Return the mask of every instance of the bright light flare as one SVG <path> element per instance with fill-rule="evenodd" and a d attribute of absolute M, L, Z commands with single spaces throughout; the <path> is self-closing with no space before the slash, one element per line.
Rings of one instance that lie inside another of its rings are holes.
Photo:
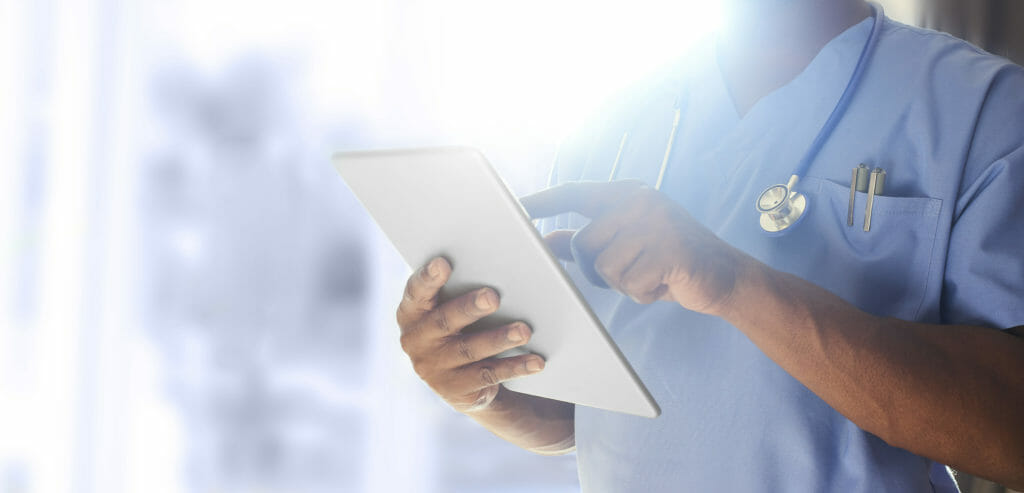
<path fill-rule="evenodd" d="M 606 97 L 687 50 L 695 41 L 711 32 L 721 21 L 719 2 L 638 0 L 633 2 L 599 2 L 576 0 L 529 0 L 518 2 L 481 2 L 474 0 L 446 0 L 442 14 L 441 45 L 441 113 L 449 132 L 469 139 L 486 141 L 509 136 L 535 137 L 561 134 L 576 125 Z"/>

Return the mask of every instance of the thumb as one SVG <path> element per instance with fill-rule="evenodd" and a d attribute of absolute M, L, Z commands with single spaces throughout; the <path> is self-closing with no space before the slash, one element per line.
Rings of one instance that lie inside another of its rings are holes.
<path fill-rule="evenodd" d="M 575 230 L 558 230 L 550 233 L 544 237 L 544 241 L 552 252 L 558 259 L 572 262 L 574 259 L 570 245 Z"/>

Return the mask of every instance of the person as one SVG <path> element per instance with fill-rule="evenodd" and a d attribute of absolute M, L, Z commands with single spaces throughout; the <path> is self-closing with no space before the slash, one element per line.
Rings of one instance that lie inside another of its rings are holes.
<path fill-rule="evenodd" d="M 566 264 L 609 330 L 663 409 L 659 419 L 646 419 L 515 393 L 499 384 L 543 369 L 545 362 L 534 353 L 496 360 L 494 354 L 528 342 L 531 328 L 519 322 L 482 332 L 461 333 L 463 327 L 495 311 L 501 300 L 487 287 L 439 304 L 436 296 L 453 269 L 445 259 L 436 258 L 411 276 L 397 313 L 402 345 L 419 376 L 447 402 L 505 440 L 541 454 L 576 452 L 583 491 L 957 491 L 946 465 L 1020 489 L 1024 487 L 1024 343 L 1011 328 L 1024 323 L 1024 213 L 1024 69 L 942 34 L 880 19 L 878 40 L 848 107 L 796 186 L 809 203 L 802 221 L 778 237 L 762 232 L 753 203 L 763 189 L 788 178 L 840 100 L 875 24 L 871 5 L 859 0 L 731 0 L 728 29 L 613 102 L 564 145 L 552 174 L 552 187 L 521 199 L 533 217 L 549 217 L 547 239 L 554 253 L 589 265 Z M 865 193 L 855 193 L 854 226 L 848 224 L 851 170 L 861 163 L 886 169 L 885 189 L 873 201 L 871 229 L 861 227 L 867 215 Z M 661 188 L 654 189 L 669 133 L 674 141 Z M 600 290 L 579 275 L 591 266 L 612 289 Z"/>

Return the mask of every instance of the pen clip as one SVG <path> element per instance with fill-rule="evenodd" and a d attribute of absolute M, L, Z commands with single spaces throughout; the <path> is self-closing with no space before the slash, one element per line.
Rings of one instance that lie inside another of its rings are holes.
<path fill-rule="evenodd" d="M 875 197 L 883 195 L 886 173 L 882 168 L 876 167 L 871 171 L 867 194 L 868 192 L 863 231 L 868 232 L 870 231 L 873 212 L 873 205 Z"/>

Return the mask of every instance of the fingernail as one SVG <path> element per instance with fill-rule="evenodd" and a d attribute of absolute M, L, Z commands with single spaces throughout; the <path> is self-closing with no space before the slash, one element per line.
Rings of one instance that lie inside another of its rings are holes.
<path fill-rule="evenodd" d="M 440 268 L 439 266 L 440 260 L 436 258 L 429 262 L 427 269 L 428 274 L 431 279 L 436 279 L 440 273 Z"/>
<path fill-rule="evenodd" d="M 539 371 L 543 368 L 544 364 L 542 359 L 538 358 L 532 358 L 526 361 L 526 365 L 527 371 L 531 373 L 535 373 Z"/>
<path fill-rule="evenodd" d="M 489 310 L 494 306 L 496 301 L 494 293 L 490 289 L 485 289 L 478 293 L 475 300 L 476 307 L 482 310 Z"/>
<path fill-rule="evenodd" d="M 522 342 L 525 338 L 525 328 L 518 324 L 511 327 L 507 333 L 507 338 L 509 342 L 516 343 Z"/>

